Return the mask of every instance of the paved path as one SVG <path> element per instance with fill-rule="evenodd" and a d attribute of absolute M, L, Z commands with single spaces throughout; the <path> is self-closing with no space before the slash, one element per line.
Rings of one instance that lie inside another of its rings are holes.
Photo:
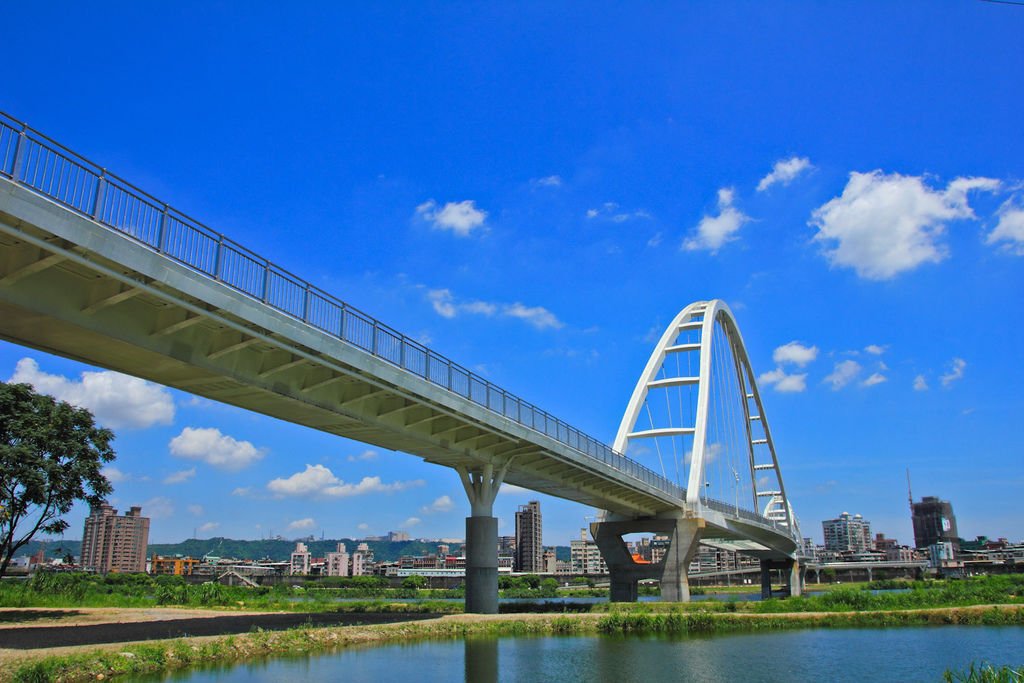
<path fill-rule="evenodd" d="M 127 623 L 107 623 L 72 626 L 35 626 L 0 628 L 0 649 L 12 649 L 23 650 L 173 638 L 192 636 L 209 636 L 245 633 L 257 628 L 268 630 L 279 630 L 310 625 L 317 626 L 342 626 L 383 624 L 436 618 L 437 614 L 405 613 L 288 613 L 258 614 L 138 621 Z"/>

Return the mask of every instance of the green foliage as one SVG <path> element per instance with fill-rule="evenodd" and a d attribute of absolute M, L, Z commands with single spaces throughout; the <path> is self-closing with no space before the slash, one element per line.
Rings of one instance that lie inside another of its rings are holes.
<path fill-rule="evenodd" d="M 1009 666 L 996 667 L 987 663 L 977 665 L 972 662 L 968 670 L 964 672 L 955 672 L 948 670 L 944 671 L 943 680 L 947 683 L 1021 683 L 1024 679 L 1024 666 L 1014 668 Z"/>
<path fill-rule="evenodd" d="M 415 590 L 427 587 L 427 580 L 425 577 L 417 575 L 411 575 L 403 579 L 401 583 L 402 588 Z"/>
<path fill-rule="evenodd" d="M 116 457 L 110 443 L 115 437 L 110 430 L 97 427 L 89 411 L 35 392 L 30 385 L 0 383 L 0 577 L 5 573 L 13 555 L 38 533 L 57 535 L 68 529 L 68 523 L 62 518 L 78 500 L 94 505 L 101 503 L 113 489 L 100 469 Z"/>

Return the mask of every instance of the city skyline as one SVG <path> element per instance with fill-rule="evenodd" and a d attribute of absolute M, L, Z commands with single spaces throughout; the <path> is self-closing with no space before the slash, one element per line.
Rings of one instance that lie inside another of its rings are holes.
<path fill-rule="evenodd" d="M 1012 417 L 1018 412 L 1024 280 L 1023 142 L 1012 134 L 1023 99 L 1013 79 L 1024 63 L 1015 39 L 1023 14 L 966 2 L 943 7 L 875 5 L 870 21 L 854 8 L 721 8 L 616 10 L 580 17 L 567 10 L 533 8 L 514 18 L 491 6 L 468 16 L 454 8 L 408 8 L 398 17 L 351 9 L 207 9 L 204 24 L 194 24 L 188 11 L 135 8 L 102 18 L 76 6 L 12 7 L 10 49 L 28 51 L 47 29 L 58 49 L 7 73 L 0 107 L 275 261 L 607 443 L 661 328 L 690 301 L 720 296 L 734 309 L 758 375 L 787 487 L 805 535 L 820 539 L 820 521 L 850 508 L 907 545 L 913 539 L 903 469 L 911 468 L 915 492 L 954 503 L 962 536 L 1024 537 L 1014 500 L 1024 482 Z M 112 506 L 141 505 L 153 519 L 152 542 L 177 541 L 192 532 L 254 539 L 266 533 L 356 538 L 402 528 L 414 536 L 461 537 L 469 507 L 456 474 L 404 454 L 383 451 L 2 342 L 0 379 L 22 381 L 91 409 L 117 433 Z M 517 507 L 536 497 L 544 504 L 545 536 L 565 545 L 596 512 L 581 506 L 510 487 L 498 496 L 495 512 L 508 536 Z M 735 22 L 736 37 L 727 47 L 701 34 L 700 25 Z M 335 40 L 304 35 L 311 21 L 336 26 Z M 143 37 L 135 28 L 158 18 L 166 35 Z M 77 64 L 65 58 L 95 44 L 102 54 Z M 541 60 L 522 31 L 555 48 Z M 816 64 L 843 64 L 842 83 Z M 88 510 L 77 508 L 68 521 L 77 529 Z"/>

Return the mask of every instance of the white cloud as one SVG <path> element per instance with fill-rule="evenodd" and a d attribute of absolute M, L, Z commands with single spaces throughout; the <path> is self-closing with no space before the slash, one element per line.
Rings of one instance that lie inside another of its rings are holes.
<path fill-rule="evenodd" d="M 369 529 L 369 525 L 366 523 L 360 523 L 356 528 L 362 531 L 365 531 Z"/>
<path fill-rule="evenodd" d="M 779 183 L 786 186 L 799 175 L 812 167 L 809 159 L 805 157 L 794 157 L 787 159 L 776 161 L 771 172 L 760 180 L 757 187 L 757 192 L 762 192 L 766 190 L 774 184 Z"/>
<path fill-rule="evenodd" d="M 558 329 L 565 326 L 554 314 L 544 307 L 538 306 L 529 307 L 517 302 L 503 307 L 503 315 L 514 318 L 520 319 L 541 330 L 549 328 Z"/>
<path fill-rule="evenodd" d="M 999 219 L 996 228 L 987 236 L 986 243 L 992 245 L 997 243 L 1004 242 L 1001 246 L 1005 250 L 1016 255 L 1024 256 L 1024 208 L 1016 203 L 1014 197 L 1004 203 L 997 212 Z"/>
<path fill-rule="evenodd" d="M 278 496 L 338 498 L 349 497 L 373 493 L 390 493 L 425 484 L 424 480 L 416 480 L 384 484 L 379 476 L 365 477 L 357 484 L 346 483 L 335 476 L 331 470 L 321 465 L 307 465 L 305 470 L 294 474 L 286 478 L 277 478 L 267 483 L 267 490 Z"/>
<path fill-rule="evenodd" d="M 371 449 L 368 449 L 356 455 L 350 455 L 346 458 L 349 462 L 368 461 L 376 460 L 378 456 L 377 452 Z"/>
<path fill-rule="evenodd" d="M 647 247 L 652 248 L 659 247 L 663 240 L 663 233 L 659 231 L 652 236 L 647 242 Z"/>
<path fill-rule="evenodd" d="M 189 469 L 177 471 L 166 477 L 163 481 L 164 484 L 170 485 L 183 483 L 193 478 L 196 474 L 196 468 L 194 467 Z"/>
<path fill-rule="evenodd" d="M 649 219 L 652 217 L 650 213 L 643 209 L 639 209 L 632 211 L 622 211 L 617 203 L 613 202 L 605 202 L 601 208 L 595 208 L 589 209 L 586 213 L 587 219 L 591 219 L 601 218 L 616 223 L 623 223 L 635 219 Z"/>
<path fill-rule="evenodd" d="M 967 364 L 966 361 L 960 358 L 953 358 L 949 364 L 949 371 L 940 377 L 941 386 L 947 387 L 954 382 L 959 380 L 963 377 L 965 368 Z"/>
<path fill-rule="evenodd" d="M 290 522 L 286 528 L 287 531 L 306 530 L 311 529 L 315 527 L 315 519 L 307 517 Z"/>
<path fill-rule="evenodd" d="M 206 522 L 198 527 L 197 531 L 201 533 L 206 533 L 214 530 L 220 527 L 220 523 L 216 522 Z"/>
<path fill-rule="evenodd" d="M 217 428 L 197 428 L 187 427 L 169 442 L 170 451 L 176 457 L 204 462 L 214 467 L 230 471 L 240 470 L 260 460 L 265 454 L 264 449 L 259 449 L 247 441 L 240 441 L 223 434 Z"/>
<path fill-rule="evenodd" d="M 861 370 L 861 365 L 855 361 L 851 360 L 845 360 L 835 364 L 833 372 L 825 378 L 825 382 L 830 382 L 834 391 L 842 389 L 855 379 Z"/>
<path fill-rule="evenodd" d="M 913 389 L 916 391 L 927 391 L 929 387 L 925 376 L 920 374 L 915 377 L 913 384 Z"/>
<path fill-rule="evenodd" d="M 885 351 L 887 347 L 873 344 L 872 344 L 865 347 L 864 350 L 867 353 L 874 355 L 882 355 Z"/>
<path fill-rule="evenodd" d="M 408 517 L 399 527 L 407 529 L 417 526 L 421 523 L 421 519 L 417 517 Z"/>
<path fill-rule="evenodd" d="M 444 495 L 434 500 L 429 506 L 424 506 L 420 509 L 422 514 L 430 514 L 450 511 L 454 508 L 454 504 L 450 497 L 446 495 Z"/>
<path fill-rule="evenodd" d="M 941 239 L 947 222 L 958 219 L 971 219 L 975 216 L 967 201 L 967 193 L 972 190 L 995 191 L 1000 185 L 998 180 L 983 178 L 956 178 L 943 191 L 927 187 L 922 177 L 885 174 L 878 170 L 867 173 L 852 172 L 842 194 L 814 210 L 809 224 L 819 229 L 814 239 L 824 244 L 824 254 L 833 266 L 853 268 L 861 278 L 883 281 L 927 263 L 937 263 L 948 257 L 948 249 Z"/>
<path fill-rule="evenodd" d="M 780 364 L 791 363 L 796 365 L 802 367 L 815 360 L 818 354 L 818 348 L 815 346 L 808 347 L 796 341 L 792 341 L 775 349 L 773 353 L 773 359 L 775 363 Z"/>
<path fill-rule="evenodd" d="M 194 516 L 202 516 L 204 512 L 203 506 L 198 504 L 192 504 L 187 506 L 188 512 Z"/>
<path fill-rule="evenodd" d="M 534 179 L 531 181 L 531 185 L 543 187 L 560 187 L 563 183 L 562 178 L 558 175 L 550 175 L 550 176 Z"/>
<path fill-rule="evenodd" d="M 509 494 L 516 495 L 535 495 L 534 492 L 528 489 L 508 483 L 503 483 L 499 490 L 499 495 Z"/>
<path fill-rule="evenodd" d="M 437 203 L 432 199 L 416 207 L 416 213 L 436 229 L 449 230 L 459 237 L 468 237 L 474 230 L 483 227 L 488 212 L 476 208 L 474 200 L 466 200 L 459 202 L 449 202 L 439 209 Z"/>
<path fill-rule="evenodd" d="M 775 370 L 763 373 L 758 378 L 758 382 L 759 386 L 773 386 L 776 391 L 782 393 L 799 393 L 805 391 L 807 373 L 791 374 L 787 374 L 781 367 L 777 367 Z"/>
<path fill-rule="evenodd" d="M 165 497 L 158 496 L 145 501 L 141 506 L 143 515 L 152 519 L 170 518 L 174 513 L 174 507 L 172 501 Z"/>
<path fill-rule="evenodd" d="M 110 371 L 82 371 L 80 381 L 74 381 L 60 375 L 50 374 L 40 370 L 36 361 L 30 358 L 22 358 L 17 364 L 10 382 L 30 384 L 38 391 L 74 405 L 90 410 L 101 425 L 115 429 L 139 429 L 159 425 L 172 424 L 175 413 L 175 407 L 170 393 L 164 388 L 141 379 Z"/>
<path fill-rule="evenodd" d="M 871 375 L 862 382 L 861 381 L 861 386 L 866 387 L 870 387 L 888 381 L 888 378 L 880 373 L 876 372 Z"/>
<path fill-rule="evenodd" d="M 427 297 L 436 313 L 447 319 L 452 319 L 463 313 L 491 317 L 497 315 L 521 320 L 538 329 L 559 329 L 564 326 L 554 313 L 541 306 L 527 306 L 519 302 L 508 304 L 502 304 L 477 300 L 467 301 L 456 301 L 451 291 L 446 289 L 427 290 Z"/>
<path fill-rule="evenodd" d="M 689 251 L 700 250 L 707 250 L 715 253 L 725 244 L 736 239 L 735 234 L 741 227 L 752 219 L 733 206 L 734 192 L 733 188 L 723 188 L 718 191 L 718 200 L 719 216 L 713 216 L 705 215 L 697 226 L 695 234 L 685 240 L 682 245 L 682 249 Z"/>
<path fill-rule="evenodd" d="M 724 450 L 722 443 L 710 443 L 705 446 L 704 451 L 704 462 L 705 466 L 710 464 L 717 460 Z M 693 456 L 693 450 L 689 449 L 684 456 L 684 462 L 688 465 L 692 464 Z"/>
<path fill-rule="evenodd" d="M 252 492 L 251 487 L 237 487 L 230 493 L 234 496 L 245 497 L 249 496 Z"/>
<path fill-rule="evenodd" d="M 116 467 L 108 465 L 101 468 L 101 474 L 107 478 L 110 483 L 115 484 L 129 481 L 133 478 Z"/>

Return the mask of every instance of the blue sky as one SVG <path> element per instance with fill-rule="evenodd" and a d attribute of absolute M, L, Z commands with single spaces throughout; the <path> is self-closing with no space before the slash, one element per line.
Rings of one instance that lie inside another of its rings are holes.
<path fill-rule="evenodd" d="M 1024 448 L 1019 433 L 1024 335 L 1024 138 L 1021 134 L 1024 7 L 960 0 L 947 2 L 610 4 L 396 3 L 362 9 L 343 3 L 173 3 L 23 3 L 4 9 L 0 108 L 262 254 L 599 438 L 611 442 L 630 393 L 662 328 L 689 301 L 721 297 L 736 313 L 761 385 L 789 492 L 806 534 L 821 539 L 820 521 L 844 511 L 863 514 L 877 531 L 911 542 L 904 469 L 912 471 L 915 495 L 937 495 L 953 501 L 961 534 L 1023 537 Z M 152 540 L 173 541 L 192 536 L 358 536 L 402 528 L 422 537 L 462 537 L 468 505 L 453 471 L 135 381 L 10 344 L 0 344 L 0 378 L 21 378 L 92 408 L 117 432 L 116 505 L 142 504 L 153 517 Z M 542 496 L 545 542 L 565 544 L 594 512 L 581 506 Z M 495 511 L 510 534 L 514 508 L 534 496 L 514 490 L 499 497 Z"/>

